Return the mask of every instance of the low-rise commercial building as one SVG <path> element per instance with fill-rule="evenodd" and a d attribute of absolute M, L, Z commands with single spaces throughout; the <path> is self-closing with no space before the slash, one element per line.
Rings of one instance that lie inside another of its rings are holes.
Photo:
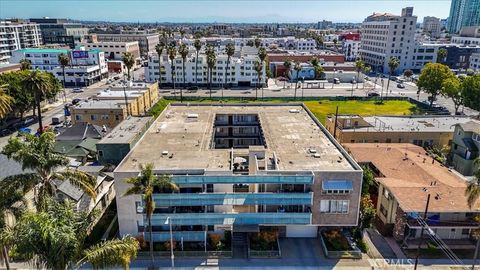
<path fill-rule="evenodd" d="M 38 24 L 34 23 L 23 22 L 23 21 L 14 20 L 12 21 L 0 21 L 0 64 L 4 64 L 9 63 L 12 52 L 21 49 L 40 46 L 42 43 L 42 38 L 40 29 Z"/>
<path fill-rule="evenodd" d="M 440 36 L 441 31 L 442 27 L 440 23 L 440 19 L 436 17 L 429 16 L 425 16 L 423 20 L 423 31 L 429 33 L 431 36 L 432 37 L 436 38 Z"/>
<path fill-rule="evenodd" d="M 330 115 L 326 119 L 325 127 L 331 134 L 335 134 L 336 139 L 342 143 L 412 143 L 412 144 L 426 147 L 431 146 L 442 148 L 450 145 L 454 135 L 454 126 L 458 123 L 466 123 L 471 121 L 469 117 L 446 116 L 380 116 L 364 117 L 356 115 L 340 115 L 337 117 Z"/>
<path fill-rule="evenodd" d="M 159 34 L 143 33 L 116 33 L 112 34 L 108 33 L 99 33 L 96 34 L 98 42 L 138 42 L 141 56 L 146 57 L 150 53 L 155 52 L 155 47 L 159 42 Z"/>
<path fill-rule="evenodd" d="M 127 118 L 128 114 L 127 110 L 127 106 L 125 106 L 125 101 L 115 100 L 106 100 L 100 101 L 88 100 L 71 107 L 70 109 L 72 120 L 74 124 L 78 122 L 85 122 L 100 126 L 104 126 L 111 128 L 113 128 Z"/>
<path fill-rule="evenodd" d="M 73 23 L 67 19 L 47 18 L 33 18 L 28 21 L 39 24 L 42 35 L 42 39 L 44 44 L 62 44 L 66 45 L 72 49 L 74 49 L 77 43 L 78 43 L 82 40 L 84 36 L 88 34 L 88 28 L 83 26 L 78 23 Z"/>
<path fill-rule="evenodd" d="M 421 147 L 410 144 L 371 144 L 345 144 L 345 147 L 361 165 L 367 166 L 373 171 L 375 178 L 375 183 L 378 187 L 378 194 L 373 194 L 372 198 L 379 197 L 374 203 L 376 206 L 376 214 L 375 225 L 380 232 L 387 236 L 391 236 L 403 246 L 408 249 L 418 249 L 422 227 L 427 225 L 427 229 L 423 230 L 423 237 L 436 237 L 441 239 L 453 249 L 475 249 L 475 244 L 473 235 L 479 224 L 472 219 L 480 213 L 480 202 L 476 201 L 471 209 L 468 205 L 465 190 L 468 182 L 456 173 L 437 162 L 424 151 Z M 427 241 L 423 241 L 422 249 L 428 247 Z M 423 217 L 428 202 L 427 218 Z"/>
<path fill-rule="evenodd" d="M 140 49 L 138 41 L 126 42 L 104 42 L 99 41 L 95 42 L 83 42 L 79 45 L 84 47 L 88 50 L 93 49 L 98 49 L 104 52 L 107 59 L 112 60 L 122 60 L 123 55 L 128 52 L 132 54 L 136 60 L 136 64 L 140 64 Z"/>
<path fill-rule="evenodd" d="M 105 165 L 109 164 L 118 165 L 123 159 L 133 148 L 143 135 L 153 121 L 153 117 L 129 117 L 118 125 L 106 136 L 95 145 L 98 152 L 98 160 L 101 164 Z"/>
<path fill-rule="evenodd" d="M 130 185 L 125 182 L 125 178 L 139 176 L 139 164 L 152 163 L 154 174 L 169 176 L 179 187 L 178 193 L 167 190 L 163 193 L 155 192 L 154 197 L 156 205 L 152 218 L 154 242 L 170 240 L 169 227 L 171 223 L 173 240 L 205 242 L 207 235 L 231 231 L 234 237 L 246 237 L 246 233 L 276 229 L 281 237 L 317 237 L 320 228 L 332 226 L 356 226 L 359 213 L 359 204 L 362 170 L 324 128 L 307 108 L 300 104 L 276 104 L 266 105 L 244 104 L 171 104 L 161 114 L 114 172 L 116 192 L 123 195 Z M 146 219 L 141 194 L 116 198 L 120 235 L 138 235 L 143 233 Z M 149 241 L 149 236 L 145 233 L 144 238 Z"/>
<path fill-rule="evenodd" d="M 464 123 L 459 123 L 455 125 L 454 137 L 451 146 L 451 157 L 452 164 L 455 169 L 462 174 L 467 176 L 471 176 L 476 170 L 480 168 L 480 165 L 475 165 L 475 159 L 479 157 L 480 141 L 480 122 L 474 120 Z"/>

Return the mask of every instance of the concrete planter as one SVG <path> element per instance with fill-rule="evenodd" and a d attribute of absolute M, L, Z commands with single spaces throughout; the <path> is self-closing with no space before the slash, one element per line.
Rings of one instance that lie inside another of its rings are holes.
<path fill-rule="evenodd" d="M 320 239 L 324 253 L 327 258 L 337 259 L 344 258 L 348 258 L 357 259 L 362 258 L 362 252 L 357 248 L 356 248 L 352 250 L 336 251 L 328 250 L 326 246 L 325 241 L 322 234 L 320 234 Z"/>

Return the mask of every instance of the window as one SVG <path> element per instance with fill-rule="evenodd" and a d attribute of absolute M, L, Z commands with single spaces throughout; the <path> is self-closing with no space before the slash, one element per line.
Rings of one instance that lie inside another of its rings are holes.
<path fill-rule="evenodd" d="M 102 157 L 103 156 L 103 152 L 104 151 L 100 150 L 98 152 L 99 157 Z"/>
<path fill-rule="evenodd" d="M 92 121 L 96 120 L 97 119 L 97 115 L 91 115 L 90 118 Z"/>
<path fill-rule="evenodd" d="M 320 205 L 320 212 L 323 213 L 334 213 L 347 214 L 348 212 L 349 204 L 349 200 L 321 200 Z"/>
<path fill-rule="evenodd" d="M 462 229 L 462 235 L 469 235 L 469 233 L 470 229 Z"/>
<path fill-rule="evenodd" d="M 382 214 L 382 215 L 386 217 L 388 215 L 388 211 L 386 209 L 383 205 L 380 205 L 380 211 Z"/>
<path fill-rule="evenodd" d="M 75 120 L 77 121 L 81 121 L 82 120 L 82 116 L 80 115 L 75 115 Z"/>
<path fill-rule="evenodd" d="M 389 200 L 390 200 L 390 195 L 389 191 L 385 188 L 383 190 L 383 196 Z"/>
<path fill-rule="evenodd" d="M 136 213 L 140 214 L 144 212 L 142 201 L 136 201 L 135 204 L 136 209 Z"/>

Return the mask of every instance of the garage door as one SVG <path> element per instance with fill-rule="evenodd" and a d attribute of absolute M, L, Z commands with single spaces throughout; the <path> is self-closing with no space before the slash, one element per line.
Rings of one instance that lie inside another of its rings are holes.
<path fill-rule="evenodd" d="M 288 225 L 286 228 L 286 237 L 308 238 L 313 238 L 317 237 L 317 229 L 319 229 L 315 226 L 295 225 Z"/>

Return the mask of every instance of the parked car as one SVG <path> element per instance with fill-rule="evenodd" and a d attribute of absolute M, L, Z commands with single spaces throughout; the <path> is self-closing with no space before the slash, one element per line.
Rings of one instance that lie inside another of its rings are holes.
<path fill-rule="evenodd" d="M 20 128 L 18 131 L 19 135 L 26 134 L 30 134 L 32 130 L 30 128 L 22 127 L 24 128 Z"/>
<path fill-rule="evenodd" d="M 81 103 L 81 99 L 77 98 L 76 98 L 72 100 L 72 104 L 75 105 L 79 103 L 80 101 Z"/>
<path fill-rule="evenodd" d="M 334 84 L 340 84 L 340 79 L 338 78 L 334 78 L 333 81 Z"/>
<path fill-rule="evenodd" d="M 0 132 L 0 137 L 8 136 L 9 135 L 15 132 L 15 130 L 11 128 L 3 128 L 5 129 L 1 129 Z"/>
<path fill-rule="evenodd" d="M 398 83 L 397 85 L 397 89 L 398 88 L 402 89 L 406 87 L 405 86 L 403 83 Z"/>
<path fill-rule="evenodd" d="M 65 119 L 65 116 L 62 114 L 57 114 L 52 117 L 52 123 L 53 125 L 57 125 L 63 123 Z"/>
<path fill-rule="evenodd" d="M 188 90 L 198 90 L 199 89 L 198 86 L 191 86 L 186 89 Z"/>
<path fill-rule="evenodd" d="M 84 92 L 84 89 L 82 88 L 73 88 L 72 92 L 75 93 L 80 93 Z"/>
<path fill-rule="evenodd" d="M 370 92 L 366 95 L 369 97 L 376 97 L 381 95 L 377 92 L 373 91 L 371 92 Z"/>
<path fill-rule="evenodd" d="M 28 116 L 24 118 L 24 120 L 21 125 L 24 126 L 28 126 L 33 124 L 37 122 L 38 122 L 38 117 L 36 116 Z"/>

